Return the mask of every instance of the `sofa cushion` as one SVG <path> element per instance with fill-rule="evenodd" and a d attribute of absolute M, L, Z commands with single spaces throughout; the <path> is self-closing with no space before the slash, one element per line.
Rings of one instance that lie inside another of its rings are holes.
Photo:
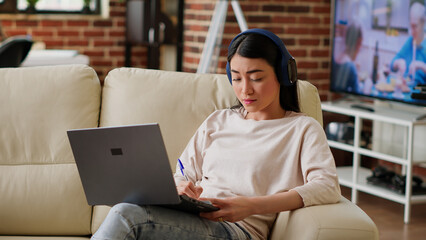
<path fill-rule="evenodd" d="M 129 68 L 113 69 L 105 79 L 103 91 L 100 126 L 111 126 L 147 123 L 159 123 L 173 170 L 177 160 L 187 143 L 201 123 L 216 109 L 222 109 L 236 104 L 237 100 L 225 75 L 211 74 L 200 74 Z"/>
<path fill-rule="evenodd" d="M 0 235 L 85 235 L 91 233 L 90 229 L 92 208 L 87 204 L 78 173 L 66 134 L 67 129 L 97 127 L 99 114 L 101 91 L 100 84 L 96 74 L 92 68 L 82 65 L 64 65 L 58 66 L 5 69 L 0 70 L 0 204 Z"/>

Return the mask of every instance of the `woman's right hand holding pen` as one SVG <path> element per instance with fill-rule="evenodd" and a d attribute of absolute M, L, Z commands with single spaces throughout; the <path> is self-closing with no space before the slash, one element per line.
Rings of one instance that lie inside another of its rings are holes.
<path fill-rule="evenodd" d="M 192 198 L 197 199 L 199 198 L 203 190 L 204 189 L 200 186 L 195 186 L 192 182 L 188 181 L 182 181 L 177 184 L 177 190 L 179 195 L 187 195 L 187 196 Z"/>
<path fill-rule="evenodd" d="M 185 168 L 181 160 L 179 158 L 178 160 L 178 166 L 180 170 L 183 177 L 185 177 L 186 181 L 182 181 L 178 183 L 177 188 L 178 194 L 181 195 L 183 194 L 195 199 L 198 199 L 200 196 L 203 190 L 202 187 L 198 186 L 196 186 L 190 181 L 189 180 L 187 174 L 186 176 Z"/>

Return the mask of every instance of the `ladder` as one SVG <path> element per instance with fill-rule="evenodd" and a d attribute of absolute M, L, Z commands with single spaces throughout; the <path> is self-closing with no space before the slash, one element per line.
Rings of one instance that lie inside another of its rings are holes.
<path fill-rule="evenodd" d="M 222 41 L 223 33 L 225 22 L 228 6 L 228 0 L 218 0 L 216 3 L 215 8 L 204 45 L 202 53 L 199 64 L 197 69 L 197 73 L 215 73 L 217 68 L 218 61 L 220 52 L 220 46 Z M 238 0 L 231 0 L 231 4 L 241 31 L 242 32 L 248 29 L 246 20 L 245 19 Z"/>

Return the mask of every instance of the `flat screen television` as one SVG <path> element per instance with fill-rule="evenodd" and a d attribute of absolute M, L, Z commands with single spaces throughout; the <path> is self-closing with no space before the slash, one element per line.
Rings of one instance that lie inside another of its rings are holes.
<path fill-rule="evenodd" d="M 333 26 L 331 64 L 331 77 L 330 88 L 331 92 L 343 93 L 401 102 L 415 105 L 426 106 L 426 71 L 425 0 L 334 0 L 332 8 L 332 22 Z"/>

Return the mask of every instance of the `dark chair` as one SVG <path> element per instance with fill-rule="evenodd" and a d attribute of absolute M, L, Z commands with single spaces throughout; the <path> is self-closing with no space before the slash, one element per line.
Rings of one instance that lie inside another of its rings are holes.
<path fill-rule="evenodd" d="M 0 44 L 0 68 L 11 67 L 19 67 L 28 54 L 32 46 L 33 42 L 29 37 L 15 36 L 17 37 L 11 37 L 7 39 Z"/>

